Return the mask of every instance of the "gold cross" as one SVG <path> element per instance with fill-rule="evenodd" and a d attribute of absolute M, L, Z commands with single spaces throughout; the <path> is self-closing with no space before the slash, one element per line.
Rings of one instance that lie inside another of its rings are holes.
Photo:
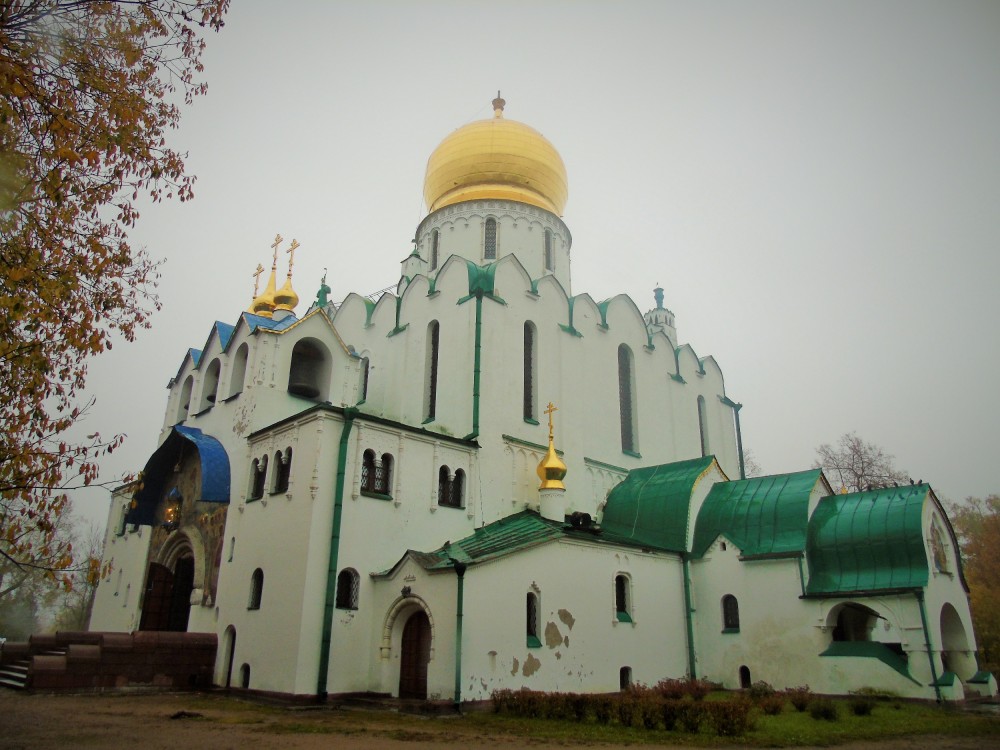
<path fill-rule="evenodd" d="M 273 250 L 273 264 L 272 269 L 276 269 L 278 250 L 278 248 L 283 241 L 283 237 L 279 234 L 276 234 L 275 239 L 271 246 Z"/>
<path fill-rule="evenodd" d="M 259 263 L 253 275 L 255 280 L 254 293 L 254 298 L 258 297 L 259 282 L 259 278 L 261 274 L 265 271 L 264 267 Z"/>
<path fill-rule="evenodd" d="M 551 402 L 549 402 L 546 409 L 545 408 L 544 413 L 548 415 L 549 429 L 549 437 L 551 441 L 554 437 L 553 424 L 553 413 L 559 409 Z"/>
<path fill-rule="evenodd" d="M 294 258 L 294 251 L 300 246 L 297 240 L 293 239 L 289 248 L 286 253 L 290 255 L 289 263 L 288 268 L 288 277 L 291 278 Z"/>

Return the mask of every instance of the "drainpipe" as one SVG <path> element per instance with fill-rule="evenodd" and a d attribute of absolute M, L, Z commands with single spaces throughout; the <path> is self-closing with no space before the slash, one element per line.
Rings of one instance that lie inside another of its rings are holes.
<path fill-rule="evenodd" d="M 481 371 L 482 314 L 483 295 L 481 291 L 476 293 L 476 311 L 474 357 L 473 404 L 472 431 L 465 439 L 474 440 L 478 438 L 479 432 L 480 393 Z"/>
<path fill-rule="evenodd" d="M 686 622 L 688 655 L 688 666 L 689 674 L 692 680 L 697 679 L 694 640 L 694 636 L 693 619 L 694 609 L 692 605 L 690 573 L 690 562 L 687 554 L 682 554 Z"/>
<path fill-rule="evenodd" d="M 327 681 L 332 633 L 332 621 L 334 609 L 340 538 L 348 442 L 355 418 L 358 413 L 357 408 L 346 408 L 343 413 L 344 421 L 340 439 L 334 495 L 334 506 L 325 597 L 317 692 L 318 696 L 325 700 L 327 693 Z"/>
<path fill-rule="evenodd" d="M 916 590 L 915 595 L 918 602 L 925 639 L 929 663 L 934 684 L 936 699 L 939 704 L 942 700 L 941 691 L 938 682 L 936 667 L 932 650 L 931 639 L 925 610 L 924 593 L 922 590 Z"/>
<path fill-rule="evenodd" d="M 457 712 L 461 712 L 461 682 L 462 678 L 461 669 L 463 615 L 464 597 L 464 575 L 466 571 L 467 565 L 453 558 L 449 558 L 453 565 L 457 578 L 456 626 L 455 649 L 455 679 L 454 704 Z"/>

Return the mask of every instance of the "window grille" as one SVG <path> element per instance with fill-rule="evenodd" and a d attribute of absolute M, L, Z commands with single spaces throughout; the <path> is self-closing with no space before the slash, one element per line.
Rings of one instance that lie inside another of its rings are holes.
<path fill-rule="evenodd" d="M 495 219 L 490 218 L 486 220 L 485 229 L 484 258 L 488 260 L 496 258 L 497 242 L 497 225 Z"/>
<path fill-rule="evenodd" d="M 358 609 L 360 582 L 360 577 L 356 570 L 350 568 L 346 568 L 339 573 L 337 581 L 337 588 L 335 604 L 336 608 L 354 610 Z"/>
<path fill-rule="evenodd" d="M 391 488 L 391 476 L 392 472 L 393 458 L 391 454 L 386 453 L 382 455 L 380 465 L 376 462 L 374 476 L 374 492 L 389 495 Z"/>
<path fill-rule="evenodd" d="M 375 453 L 372 449 L 367 449 L 363 455 L 361 481 L 361 490 L 369 492 L 375 491 L 376 478 Z"/>
<path fill-rule="evenodd" d="M 735 596 L 726 594 L 722 600 L 724 630 L 737 631 L 740 629 L 740 623 L 738 602 Z"/>
<path fill-rule="evenodd" d="M 284 493 L 288 491 L 290 480 L 290 471 L 292 454 L 292 450 L 289 446 L 283 455 L 280 451 L 275 456 L 275 466 L 276 476 L 274 493 Z"/>
<path fill-rule="evenodd" d="M 449 505 L 453 507 L 459 508 L 463 507 L 464 477 L 464 471 L 460 469 L 455 472 L 454 478 L 451 480 L 450 495 L 450 501 Z"/>

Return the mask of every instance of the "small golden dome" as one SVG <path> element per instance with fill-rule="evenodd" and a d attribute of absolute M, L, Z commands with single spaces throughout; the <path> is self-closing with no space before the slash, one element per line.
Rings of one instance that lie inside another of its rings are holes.
<path fill-rule="evenodd" d="M 546 410 L 549 417 L 549 442 L 547 451 L 537 468 L 537 473 L 541 481 L 538 489 L 566 489 L 562 481 L 568 472 L 565 464 L 559 457 L 554 446 L 554 429 L 552 415 L 557 409 L 550 401 Z"/>
<path fill-rule="evenodd" d="M 260 316 L 269 318 L 273 315 L 276 305 L 275 299 L 277 294 L 276 289 L 275 269 L 272 268 L 268 282 L 264 292 L 255 298 L 252 303 L 249 312 Z"/>
<path fill-rule="evenodd" d="M 470 123 L 458 129 L 444 139 L 428 159 L 424 188 L 424 195 L 429 211 L 465 201 L 480 199 L 503 199 L 528 203 L 561 216 L 568 197 L 568 184 L 565 166 L 554 146 L 536 130 L 524 124 L 503 118 L 504 99 L 494 99 L 494 118 Z"/>
<path fill-rule="evenodd" d="M 293 311 L 299 302 L 299 297 L 292 287 L 290 278 L 288 278 L 282 288 L 277 291 L 274 299 L 275 303 L 275 310 L 280 310 Z"/>

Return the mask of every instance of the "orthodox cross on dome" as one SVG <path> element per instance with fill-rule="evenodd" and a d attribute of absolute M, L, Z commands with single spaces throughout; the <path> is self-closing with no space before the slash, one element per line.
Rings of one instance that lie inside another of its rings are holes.
<path fill-rule="evenodd" d="M 257 298 L 259 291 L 259 279 L 262 273 L 263 274 L 265 270 L 262 264 L 258 264 L 257 268 L 253 274 L 255 280 L 254 284 L 254 288 L 253 299 Z"/>
<path fill-rule="evenodd" d="M 286 252 L 290 256 L 289 261 L 287 276 L 290 279 L 292 275 L 292 270 L 294 259 L 294 252 L 300 245 L 295 238 L 293 239 L 290 246 Z"/>
<path fill-rule="evenodd" d="M 272 270 L 276 270 L 278 253 L 278 249 L 280 245 L 283 241 L 283 237 L 279 234 L 276 234 L 275 239 L 271 246 L 273 250 L 273 261 Z"/>
<path fill-rule="evenodd" d="M 492 102 L 494 110 L 494 116 L 498 118 L 502 117 L 503 110 L 506 103 L 504 99 L 500 95 L 500 90 L 498 90 L 497 96 Z"/>
<path fill-rule="evenodd" d="M 553 413 L 559 409 L 551 402 L 549 402 L 546 409 L 543 412 L 548 415 L 549 437 L 550 442 L 553 441 L 554 437 Z"/>

